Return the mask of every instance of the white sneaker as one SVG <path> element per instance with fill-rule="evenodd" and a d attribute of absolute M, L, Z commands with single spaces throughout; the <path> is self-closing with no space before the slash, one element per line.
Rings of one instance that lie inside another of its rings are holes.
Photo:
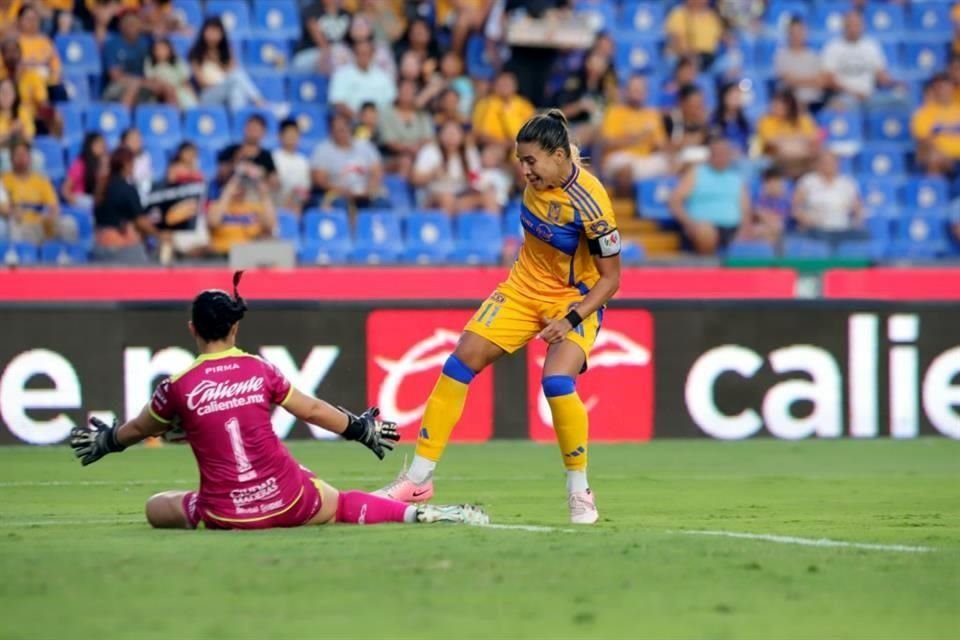
<path fill-rule="evenodd" d="M 592 492 L 588 489 L 587 491 L 570 493 L 568 497 L 568 505 L 571 523 L 576 524 L 592 524 L 597 522 L 599 518 L 599 514 L 597 510 Z"/>
<path fill-rule="evenodd" d="M 434 505 L 425 504 L 417 506 L 417 523 L 434 523 L 443 522 L 482 526 L 489 523 L 489 518 L 482 508 L 472 505 Z"/>

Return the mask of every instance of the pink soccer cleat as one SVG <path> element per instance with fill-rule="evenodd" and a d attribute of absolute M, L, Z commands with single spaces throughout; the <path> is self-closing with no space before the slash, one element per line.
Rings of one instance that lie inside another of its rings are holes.
<path fill-rule="evenodd" d="M 593 524 L 597 522 L 599 518 L 599 514 L 597 510 L 592 492 L 588 489 L 587 491 L 583 491 L 573 492 L 569 494 L 568 501 L 571 523 L 576 524 Z"/>
<path fill-rule="evenodd" d="M 391 498 L 391 499 L 407 503 L 421 503 L 426 502 L 432 498 L 434 493 L 432 477 L 420 484 L 414 483 L 408 476 L 406 470 L 402 470 L 393 482 L 373 493 L 374 495 Z"/>

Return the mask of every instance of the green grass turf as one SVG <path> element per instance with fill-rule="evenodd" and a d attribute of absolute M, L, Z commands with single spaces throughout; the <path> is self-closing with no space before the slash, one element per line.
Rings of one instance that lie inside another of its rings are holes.
<path fill-rule="evenodd" d="M 0 448 L 0 637 L 5 638 L 457 638 L 929 638 L 946 639 L 960 636 L 960 443 L 943 440 L 914 441 L 658 442 L 641 446 L 593 446 L 591 477 L 603 518 L 600 526 L 565 533 L 430 526 L 338 527 L 246 533 L 153 531 L 134 520 L 152 491 L 192 488 L 195 475 L 192 457 L 185 448 L 135 449 L 82 469 L 65 448 Z M 538 524 L 567 528 L 562 475 L 555 448 L 522 443 L 451 447 L 440 471 L 436 501 L 484 503 L 495 522 Z M 297 457 L 337 487 L 371 489 L 391 478 L 403 454 L 380 464 L 362 448 L 336 443 L 302 443 L 291 446 Z M 931 554 L 801 546 L 675 533 L 683 529 L 710 529 L 935 547 Z"/>

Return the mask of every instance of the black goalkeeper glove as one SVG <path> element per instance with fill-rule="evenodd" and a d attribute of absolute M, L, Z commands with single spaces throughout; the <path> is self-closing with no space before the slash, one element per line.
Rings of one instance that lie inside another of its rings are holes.
<path fill-rule="evenodd" d="M 117 439 L 118 426 L 116 420 L 110 427 L 94 416 L 89 422 L 89 426 L 84 425 L 75 427 L 70 431 L 70 445 L 73 449 L 76 457 L 81 458 L 82 465 L 86 466 L 95 462 L 110 453 L 121 452 L 127 448 L 120 444 Z"/>
<path fill-rule="evenodd" d="M 342 435 L 345 439 L 359 442 L 368 448 L 381 460 L 385 457 L 386 450 L 393 450 L 400 438 L 395 422 L 378 420 L 379 409 L 375 407 L 370 408 L 359 416 L 342 407 L 337 408 L 349 417 L 349 423 Z"/>

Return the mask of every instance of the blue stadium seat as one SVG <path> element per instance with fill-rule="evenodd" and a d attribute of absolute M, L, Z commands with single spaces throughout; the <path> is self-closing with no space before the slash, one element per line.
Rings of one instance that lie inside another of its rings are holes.
<path fill-rule="evenodd" d="M 295 0 L 254 0 L 253 9 L 253 27 L 256 35 L 269 35 L 290 40 L 299 39 L 302 29 L 299 9 Z"/>
<path fill-rule="evenodd" d="M 242 138 L 245 125 L 248 119 L 253 115 L 257 114 L 264 118 L 266 125 L 266 135 L 263 146 L 270 148 L 275 145 L 278 134 L 278 120 L 275 114 L 268 109 L 253 107 L 246 107 L 236 111 L 232 116 L 232 122 L 231 133 L 234 139 L 238 139 Z"/>
<path fill-rule="evenodd" d="M 652 70 L 655 66 L 661 62 L 657 46 L 649 41 L 633 40 L 614 37 L 617 43 L 616 56 L 616 67 L 618 71 L 641 72 Z"/>
<path fill-rule="evenodd" d="M 523 234 L 523 229 L 521 219 L 520 204 L 519 200 L 513 200 L 507 204 L 504 210 L 503 219 L 503 238 L 518 241 L 522 240 Z"/>
<path fill-rule="evenodd" d="M 574 4 L 574 10 L 578 17 L 587 27 L 593 31 L 608 31 L 617 25 L 616 7 L 612 3 L 605 0 L 577 0 Z"/>
<path fill-rule="evenodd" d="M 634 29 L 640 33 L 658 40 L 663 39 L 663 24 L 665 20 L 665 8 L 663 2 L 632 2 L 628 1 L 622 12 L 622 23 L 628 28 Z"/>
<path fill-rule="evenodd" d="M 326 108 L 320 105 L 304 103 L 298 103 L 291 106 L 289 117 L 295 119 L 300 129 L 302 142 L 311 148 L 326 138 L 328 133 Z"/>
<path fill-rule="evenodd" d="M 869 115 L 867 119 L 867 129 L 868 139 L 872 141 L 898 143 L 911 143 L 911 137 L 909 125 L 909 114 L 896 112 L 881 112 Z"/>
<path fill-rule="evenodd" d="M 897 178 L 903 175 L 905 171 L 905 164 L 904 155 L 900 147 L 896 145 L 875 144 L 866 146 L 858 156 L 857 160 L 860 174 L 869 178 Z"/>
<path fill-rule="evenodd" d="M 765 26 L 769 29 L 774 31 L 777 36 L 782 35 L 786 33 L 786 29 L 790 19 L 797 16 L 808 19 L 809 15 L 809 8 L 808 3 L 794 0 L 772 0 L 767 8 L 764 17 Z"/>
<path fill-rule="evenodd" d="M 168 105 L 141 105 L 136 108 L 134 120 L 135 127 L 140 130 L 145 144 L 157 144 L 168 148 L 172 148 L 179 144 L 182 138 L 180 111 L 175 107 Z"/>
<path fill-rule="evenodd" d="M 70 34 L 60 34 L 55 37 L 55 44 L 65 69 L 72 74 L 84 73 L 83 74 L 98 76 L 102 73 L 102 59 L 98 45 L 93 35 L 89 33 L 72 33 Z"/>
<path fill-rule="evenodd" d="M 342 264 L 346 264 L 350 255 L 350 248 L 343 246 L 334 244 L 328 245 L 323 245 L 311 240 L 304 240 L 298 251 L 298 261 L 302 264 L 325 265 Z"/>
<path fill-rule="evenodd" d="M 327 105 L 327 100 L 328 78 L 324 76 L 314 74 L 306 75 L 298 75 L 289 75 L 289 87 L 288 94 L 292 102 L 298 102 Z"/>
<path fill-rule="evenodd" d="M 217 170 L 217 154 L 219 147 L 212 148 L 198 145 L 197 150 L 198 160 L 198 164 L 201 171 L 208 179 L 212 179 Z"/>
<path fill-rule="evenodd" d="M 62 207 L 61 215 L 70 216 L 75 220 L 78 232 L 78 243 L 87 249 L 93 246 L 93 237 L 94 229 L 92 211 L 88 209 L 80 207 L 73 207 L 66 205 Z"/>
<path fill-rule="evenodd" d="M 0 264 L 10 264 L 31 265 L 36 264 L 39 260 L 39 253 L 37 247 L 29 243 L 21 242 L 15 243 L 11 243 L 0 241 Z"/>
<path fill-rule="evenodd" d="M 942 216 L 946 215 L 945 209 L 948 203 L 948 185 L 945 179 L 934 177 L 916 177 L 911 179 L 902 187 L 902 202 L 909 209 L 917 210 L 925 213 L 932 212 L 937 212 Z"/>
<path fill-rule="evenodd" d="M 905 35 L 903 26 L 907 23 L 903 7 L 888 3 L 867 3 L 865 15 L 865 31 L 870 35 L 884 42 L 902 41 Z"/>
<path fill-rule="evenodd" d="M 825 242 L 815 239 L 798 236 L 788 236 L 784 238 L 783 242 L 782 253 L 785 258 L 810 260 L 827 259 L 830 255 L 830 246 Z"/>
<path fill-rule="evenodd" d="M 185 137 L 197 143 L 212 148 L 217 148 L 225 146 L 231 141 L 231 130 L 226 109 L 219 106 L 202 106 L 185 110 L 183 132 Z"/>
<path fill-rule="evenodd" d="M 405 211 L 411 207 L 412 203 L 410 186 L 403 176 L 396 174 L 385 174 L 384 179 L 384 187 L 386 188 L 388 197 L 394 209 Z"/>
<path fill-rule="evenodd" d="M 885 41 L 880 43 L 887 61 L 888 70 L 897 78 L 902 78 L 909 74 L 903 74 L 905 63 L 905 58 L 902 45 L 902 40 Z"/>
<path fill-rule="evenodd" d="M 304 240 L 322 249 L 331 250 L 342 248 L 345 256 L 353 246 L 348 218 L 346 212 L 342 210 L 334 210 L 322 211 L 315 209 L 304 212 L 303 221 Z"/>
<path fill-rule="evenodd" d="M 503 241 L 503 236 L 500 217 L 496 214 L 485 212 L 472 212 L 459 215 L 456 221 L 456 239 L 457 247 L 452 256 L 452 260 L 459 263 L 474 264 L 495 264 L 499 262 Z"/>
<path fill-rule="evenodd" d="M 165 177 L 169 161 L 168 148 L 172 151 L 174 147 L 170 146 L 164 146 L 158 143 L 145 143 L 144 150 L 150 155 L 152 179 L 155 181 L 160 181 Z"/>
<path fill-rule="evenodd" d="M 404 246 L 402 240 L 401 227 L 399 218 L 391 211 L 368 210 L 357 213 L 355 231 L 356 235 L 354 248 L 350 253 L 351 262 L 374 264 L 396 262 Z"/>
<path fill-rule="evenodd" d="M 829 38 L 840 34 L 842 30 L 843 15 L 850 10 L 850 2 L 827 1 L 818 4 L 811 21 L 811 29 L 826 35 Z"/>
<path fill-rule="evenodd" d="M 181 60 L 186 61 L 190 50 L 195 39 L 187 35 L 173 33 L 168 37 L 172 46 L 177 55 Z"/>
<path fill-rule="evenodd" d="M 916 3 L 911 3 L 909 14 L 909 26 L 915 37 L 933 38 L 950 38 L 953 29 L 950 14 L 950 6 L 946 3 Z"/>
<path fill-rule="evenodd" d="M 173 12 L 178 19 L 185 24 L 197 28 L 203 23 L 204 15 L 200 0 L 174 0 Z"/>
<path fill-rule="evenodd" d="M 406 250 L 403 255 L 405 262 L 422 264 L 441 263 L 446 262 L 453 250 L 453 235 L 450 217 L 442 211 L 426 211 L 412 213 L 406 220 Z"/>
<path fill-rule="evenodd" d="M 890 179 L 882 179 L 874 178 L 861 180 L 861 196 L 865 207 L 869 214 L 887 217 L 894 216 L 898 212 L 897 183 Z"/>
<path fill-rule="evenodd" d="M 756 40 L 753 46 L 753 50 L 750 54 L 747 63 L 747 70 L 754 75 L 761 76 L 767 78 L 772 76 L 774 72 L 773 65 L 777 49 L 781 46 L 780 40 L 771 38 L 761 38 Z"/>
<path fill-rule="evenodd" d="M 84 73 L 65 73 L 63 76 L 63 84 L 70 102 L 83 104 L 89 103 L 92 99 L 89 76 Z"/>
<path fill-rule="evenodd" d="M 827 134 L 826 140 L 829 147 L 840 155 L 848 156 L 857 152 L 862 144 L 863 132 L 862 121 L 858 111 L 843 111 L 843 112 L 824 110 L 818 116 L 818 123 L 823 127 Z"/>
<path fill-rule="evenodd" d="M 665 220 L 673 220 L 667 205 L 669 197 L 677 183 L 676 177 L 671 176 L 640 181 L 635 184 L 639 212 L 642 218 Z"/>
<path fill-rule="evenodd" d="M 276 217 L 277 223 L 275 231 L 275 236 L 279 239 L 291 242 L 298 247 L 300 240 L 299 220 L 295 213 L 280 208 L 276 213 Z"/>
<path fill-rule="evenodd" d="M 41 245 L 39 253 L 41 262 L 49 264 L 85 264 L 88 260 L 87 248 L 79 244 L 73 244 L 56 241 L 47 241 Z"/>
<path fill-rule="evenodd" d="M 755 122 L 767 112 L 769 99 L 768 83 L 757 77 L 748 77 L 746 76 L 741 79 L 739 84 L 741 89 L 743 107 L 745 112 L 750 119 Z"/>
<path fill-rule="evenodd" d="M 627 264 L 639 264 L 645 261 L 646 255 L 644 248 L 640 245 L 636 243 L 627 241 L 622 244 L 621 254 L 621 260 Z"/>
<path fill-rule="evenodd" d="M 495 69 L 488 58 L 485 39 L 479 35 L 473 35 L 468 39 L 466 47 L 466 69 L 469 76 L 475 78 L 482 80 L 492 80 L 495 73 Z"/>
<path fill-rule="evenodd" d="M 118 103 L 93 102 L 89 107 L 86 114 L 86 129 L 99 132 L 105 139 L 111 148 L 116 146 L 123 131 L 131 126 L 131 119 L 129 110 L 124 106 Z"/>
<path fill-rule="evenodd" d="M 911 78 L 927 79 L 946 65 L 946 49 L 941 42 L 930 41 L 910 42 L 905 45 L 903 65 L 902 70 Z"/>
<path fill-rule="evenodd" d="M 44 160 L 44 170 L 47 176 L 52 180 L 60 180 L 65 176 L 66 170 L 64 155 L 64 149 L 60 140 L 51 136 L 37 136 L 33 142 L 34 149 L 42 153 Z"/>
<path fill-rule="evenodd" d="M 251 28 L 250 8 L 245 0 L 209 0 L 206 4 L 205 16 L 219 16 L 223 22 L 225 28 L 231 40 L 243 39 L 250 36 Z"/>
<path fill-rule="evenodd" d="M 741 241 L 734 241 L 727 247 L 726 256 L 728 259 L 751 260 L 769 260 L 775 258 L 775 252 L 773 246 L 767 242 L 757 241 Z"/>
<path fill-rule="evenodd" d="M 276 71 L 285 67 L 291 58 L 289 41 L 280 37 L 257 37 L 243 41 L 243 62 L 246 69 L 252 72 L 263 70 Z"/>
<path fill-rule="evenodd" d="M 274 69 L 260 68 L 251 70 L 250 77 L 261 93 L 264 99 L 269 103 L 287 103 L 286 80 L 285 75 L 281 72 Z"/>
<path fill-rule="evenodd" d="M 838 244 L 834 252 L 834 257 L 842 259 L 867 260 L 878 260 L 882 258 L 884 253 L 885 244 L 874 240 L 866 239 L 868 240 L 852 240 L 844 241 Z"/>
<path fill-rule="evenodd" d="M 895 222 L 896 239 L 891 248 L 894 257 L 909 258 L 933 258 L 945 251 L 948 246 L 947 224 L 942 216 L 919 213 L 914 213 L 903 216 Z"/>
<path fill-rule="evenodd" d="M 864 221 L 864 225 L 870 233 L 871 239 L 880 245 L 885 245 L 890 241 L 892 234 L 892 224 L 890 219 L 881 215 L 868 215 Z"/>

